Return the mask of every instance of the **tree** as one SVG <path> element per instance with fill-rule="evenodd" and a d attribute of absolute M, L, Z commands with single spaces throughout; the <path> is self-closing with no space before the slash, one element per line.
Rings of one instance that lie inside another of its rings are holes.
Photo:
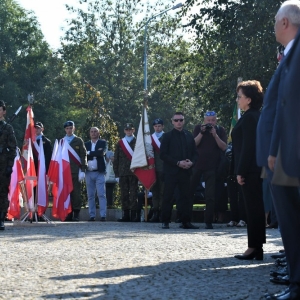
<path fill-rule="evenodd" d="M 4 0 L 0 2 L 0 96 L 8 105 L 8 115 L 13 113 L 20 105 L 24 105 L 27 101 L 27 94 L 33 91 L 39 91 L 41 88 L 39 84 L 47 72 L 45 63 L 50 53 L 47 43 L 43 41 L 43 37 L 36 19 L 33 14 L 24 10 L 12 0 Z M 13 123 L 19 145 L 24 133 L 26 120 L 25 113 L 25 109 L 19 114 L 24 117 L 22 122 L 20 118 Z"/>
<path fill-rule="evenodd" d="M 143 81 L 144 21 L 135 21 L 144 9 L 148 10 L 137 0 L 130 1 L 126 0 L 116 2 L 108 1 L 89 1 L 87 12 L 82 9 L 67 8 L 78 14 L 77 18 L 70 21 L 63 42 L 61 53 L 63 59 L 70 69 L 84 80 L 88 80 L 96 89 L 100 91 L 104 106 L 119 128 L 119 133 L 123 132 L 122 126 L 128 121 L 138 124 L 140 118 L 141 108 L 143 101 Z M 152 108 L 157 106 L 156 113 L 163 117 L 162 113 L 166 113 L 170 118 L 170 105 L 174 109 L 181 100 L 181 95 L 185 92 L 176 86 L 180 80 L 180 64 L 185 60 L 177 57 L 188 52 L 188 44 L 174 33 L 179 24 L 176 19 L 165 16 L 163 19 L 158 19 L 148 27 L 148 53 L 149 86 L 150 96 L 149 101 L 150 113 Z M 159 1 L 156 7 L 151 8 L 153 14 L 165 8 Z M 163 85 L 164 81 L 170 88 L 166 89 Z M 150 18 L 147 14 L 146 19 Z"/>
<path fill-rule="evenodd" d="M 237 78 L 241 76 L 244 80 L 251 79 L 255 79 L 260 81 L 265 89 L 277 65 L 276 52 L 277 45 L 275 40 L 274 31 L 274 18 L 281 1 L 271 1 L 243 0 L 239 1 L 223 0 L 217 0 L 212 3 L 208 0 L 204 0 L 199 7 L 199 11 L 191 16 L 189 21 L 188 27 L 197 33 L 196 46 L 199 52 L 205 59 L 198 63 L 202 68 L 208 71 L 204 80 L 194 90 L 201 94 L 205 102 L 210 104 L 210 108 L 221 112 L 223 120 L 229 119 L 231 116 L 235 93 Z M 199 4 L 198 0 L 186 0 L 185 14 L 187 14 L 189 9 L 194 5 Z"/>

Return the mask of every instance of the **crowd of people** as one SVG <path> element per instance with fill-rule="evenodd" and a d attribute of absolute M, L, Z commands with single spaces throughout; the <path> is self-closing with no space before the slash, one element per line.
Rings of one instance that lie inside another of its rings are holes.
<path fill-rule="evenodd" d="M 265 95 L 259 80 L 249 80 L 240 82 L 237 87 L 237 105 L 243 114 L 231 132 L 232 144 L 232 152 L 230 174 L 227 181 L 228 193 L 231 205 L 231 220 L 227 226 L 247 226 L 248 245 L 246 251 L 234 257 L 241 260 L 264 260 L 263 245 L 266 241 L 266 227 L 274 228 L 279 226 L 284 247 L 284 258 L 287 266 L 285 276 L 288 276 L 289 288 L 280 293 L 265 295 L 267 299 L 300 299 L 300 240 L 298 236 L 300 228 L 300 198 L 299 194 L 300 158 L 299 78 L 300 52 L 300 1 L 290 0 L 283 3 L 275 17 L 275 39 L 285 47 L 284 55 L 268 86 Z M 204 219 L 206 229 L 212 229 L 215 217 L 218 185 L 221 180 L 219 170 L 223 154 L 227 148 L 227 135 L 224 128 L 217 124 L 217 114 L 213 111 L 208 111 L 204 114 L 202 123 L 195 126 L 193 133 L 186 130 L 184 113 L 177 111 L 171 117 L 173 128 L 170 132 L 164 132 L 164 121 L 158 117 L 152 123 L 154 132 L 151 136 L 155 162 L 156 181 L 147 196 L 152 198 L 152 205 L 150 222 L 162 222 L 162 229 L 169 229 L 173 207 L 176 203 L 178 221 L 182 229 L 198 229 L 199 227 L 192 224 L 193 199 L 197 188 L 202 181 L 205 186 L 205 197 L 206 207 Z M 73 121 L 68 121 L 63 125 L 66 133 L 64 139 L 74 151 L 74 159 L 70 159 L 73 187 L 70 197 L 72 210 L 65 220 L 79 221 L 79 214 L 82 206 L 80 173 L 85 179 L 87 191 L 90 221 L 95 221 L 96 215 L 95 195 L 98 195 L 100 220 L 106 221 L 107 200 L 112 205 L 112 194 L 115 183 L 110 184 L 105 182 L 106 167 L 108 163 L 112 164 L 116 182 L 119 184 L 122 215 L 118 222 L 140 222 L 142 201 L 144 192 L 138 194 L 139 180 L 130 169 L 130 165 L 136 142 L 135 129 L 132 123 L 126 123 L 124 127 L 124 136 L 115 146 L 115 152 L 108 151 L 106 141 L 100 138 L 100 133 L 97 127 L 90 128 L 90 141 L 85 142 L 75 135 L 75 125 Z M 4 121 L 6 110 L 5 102 L 0 101 L 0 229 L 4 230 L 4 220 L 9 204 L 7 196 L 10 178 L 15 155 L 16 141 L 12 126 Z M 51 142 L 43 135 L 44 125 L 40 122 L 35 122 L 36 140 L 44 144 L 46 169 L 48 169 L 52 151 Z M 271 212 L 271 224 L 267 224 L 269 212 Z M 37 166 L 37 156 L 35 162 Z"/>

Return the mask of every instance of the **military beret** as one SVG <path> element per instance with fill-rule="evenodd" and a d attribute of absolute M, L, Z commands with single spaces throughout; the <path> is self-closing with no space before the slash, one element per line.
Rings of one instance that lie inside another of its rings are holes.
<path fill-rule="evenodd" d="M 154 120 L 152 125 L 154 126 L 155 125 L 159 124 L 163 125 L 163 120 L 159 118 L 158 118 Z"/>
<path fill-rule="evenodd" d="M 68 121 L 64 123 L 64 128 L 71 126 L 73 126 L 74 128 L 75 124 L 73 121 Z"/>
<path fill-rule="evenodd" d="M 133 129 L 134 127 L 132 123 L 127 123 L 124 125 L 124 129 Z"/>
<path fill-rule="evenodd" d="M 35 122 L 34 127 L 43 128 L 44 127 L 42 123 L 40 122 Z"/>

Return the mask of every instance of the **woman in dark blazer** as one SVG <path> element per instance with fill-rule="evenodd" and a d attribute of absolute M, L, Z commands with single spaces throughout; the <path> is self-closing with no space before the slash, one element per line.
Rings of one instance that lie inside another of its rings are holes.
<path fill-rule="evenodd" d="M 241 187 L 246 210 L 247 218 L 248 249 L 241 255 L 237 255 L 234 257 L 238 259 L 249 260 L 254 259 L 263 260 L 263 245 L 266 241 L 265 224 L 265 217 L 264 210 L 261 173 L 261 168 L 257 166 L 256 159 L 256 129 L 260 114 L 260 110 L 263 100 L 263 90 L 259 81 L 251 80 L 239 83 L 237 90 L 237 100 L 238 106 L 244 113 L 237 123 L 232 132 L 233 157 L 234 171 L 238 183 Z"/>

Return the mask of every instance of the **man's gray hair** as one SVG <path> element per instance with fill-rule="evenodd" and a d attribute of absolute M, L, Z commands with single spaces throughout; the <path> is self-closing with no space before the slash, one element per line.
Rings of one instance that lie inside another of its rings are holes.
<path fill-rule="evenodd" d="M 293 25 L 297 27 L 300 27 L 300 1 L 298 0 L 287 0 L 289 1 L 285 1 L 281 6 L 277 14 L 277 18 L 278 20 L 282 20 L 283 18 L 287 18 L 291 23 Z"/>

